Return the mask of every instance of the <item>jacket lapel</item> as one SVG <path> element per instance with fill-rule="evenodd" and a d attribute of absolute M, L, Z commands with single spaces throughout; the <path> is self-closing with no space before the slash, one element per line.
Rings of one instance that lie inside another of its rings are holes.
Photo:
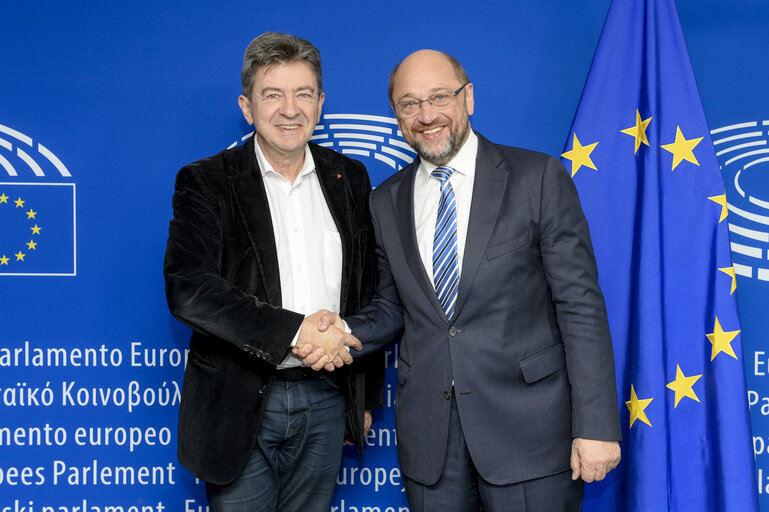
<path fill-rule="evenodd" d="M 255 141 L 253 135 L 234 155 L 228 170 L 231 189 L 236 205 L 245 225 L 253 249 L 256 255 L 261 280 L 266 290 L 267 302 L 276 306 L 282 306 L 282 299 L 277 252 L 269 205 L 263 181 L 256 158 L 254 145 Z"/>
<path fill-rule="evenodd" d="M 414 186 L 416 175 L 420 160 L 418 158 L 404 170 L 403 178 L 391 188 L 391 193 L 394 210 L 393 216 L 395 220 L 403 249 L 407 259 L 407 263 L 418 284 L 437 313 L 448 324 L 448 320 L 443 310 L 428 276 L 420 255 L 417 240 L 414 213 Z"/>
<path fill-rule="evenodd" d="M 502 157 L 488 140 L 478 134 L 479 143 L 476 161 L 476 170 L 473 188 L 471 208 L 455 312 L 455 318 L 458 317 L 467 298 L 473 281 L 486 249 L 493 229 L 496 224 L 506 187 L 508 171 L 504 169 Z"/>
<path fill-rule="evenodd" d="M 319 153 L 314 145 L 309 144 L 315 165 L 317 176 L 328 207 L 335 222 L 340 235 L 342 247 L 342 270 L 340 306 L 341 313 L 346 311 L 348 295 L 352 274 L 353 238 L 354 234 L 351 222 L 356 217 L 352 211 L 353 205 L 344 169 L 340 166 L 335 166 L 333 161 Z"/>

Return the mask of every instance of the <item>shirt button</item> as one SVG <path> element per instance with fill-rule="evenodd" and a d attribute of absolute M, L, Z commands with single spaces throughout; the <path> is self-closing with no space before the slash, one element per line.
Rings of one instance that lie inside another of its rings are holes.
<path fill-rule="evenodd" d="M 445 391 L 443 392 L 443 396 L 446 400 L 450 400 L 451 396 L 451 394 L 447 391 Z"/>
<path fill-rule="evenodd" d="M 448 333 L 451 337 L 452 337 L 456 336 L 459 331 L 458 330 L 456 327 L 453 326 L 449 328 Z"/>

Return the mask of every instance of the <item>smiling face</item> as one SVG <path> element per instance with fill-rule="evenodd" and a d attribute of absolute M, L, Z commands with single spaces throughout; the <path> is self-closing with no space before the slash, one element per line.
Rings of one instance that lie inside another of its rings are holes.
<path fill-rule="evenodd" d="M 422 158 L 436 165 L 445 165 L 454 157 L 467 139 L 470 129 L 469 116 L 474 110 L 473 87 L 471 82 L 459 93 L 447 107 L 438 110 L 428 102 L 422 101 L 417 114 L 411 117 L 404 117 L 396 111 L 399 126 L 406 140 Z M 395 104 L 411 99 L 421 100 L 437 93 L 446 93 L 450 95 L 463 85 L 446 56 L 438 52 L 430 50 L 420 50 L 407 57 L 400 65 L 394 77 L 391 101 Z"/>
<path fill-rule="evenodd" d="M 320 118 L 325 94 L 319 91 L 316 75 L 310 66 L 302 60 L 274 65 L 268 68 L 259 67 L 254 74 L 254 82 L 249 98 L 242 95 L 237 99 L 247 123 L 254 125 L 259 145 L 266 158 L 271 163 L 303 158 L 305 145 L 309 140 Z"/>

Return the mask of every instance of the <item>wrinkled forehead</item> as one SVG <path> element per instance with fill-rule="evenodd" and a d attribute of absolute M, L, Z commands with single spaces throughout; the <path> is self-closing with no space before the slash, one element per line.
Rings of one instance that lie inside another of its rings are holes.
<path fill-rule="evenodd" d="M 271 88 L 286 90 L 310 89 L 314 91 L 319 91 L 319 85 L 316 74 L 309 64 L 301 60 L 281 62 L 258 66 L 254 72 L 254 91 Z"/>
<path fill-rule="evenodd" d="M 393 100 L 397 101 L 403 97 L 425 97 L 439 91 L 454 90 L 462 85 L 451 64 L 445 56 L 436 53 L 413 55 L 404 60 L 394 77 L 393 88 Z"/>

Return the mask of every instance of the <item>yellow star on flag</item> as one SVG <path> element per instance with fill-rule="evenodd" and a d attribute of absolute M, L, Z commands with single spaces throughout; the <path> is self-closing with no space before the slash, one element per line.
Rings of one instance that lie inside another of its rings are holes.
<path fill-rule="evenodd" d="M 6 203 L 9 201 L 7 201 L 9 197 L 4 194 L 0 195 L 0 203 Z"/>
<path fill-rule="evenodd" d="M 25 201 L 23 200 L 19 197 L 15 202 L 17 208 L 19 207 L 23 207 Z"/>
<path fill-rule="evenodd" d="M 0 257 L 0 265 L 8 265 L 9 258 L 8 258 L 4 253 L 2 257 Z"/>
<path fill-rule="evenodd" d="M 734 266 L 729 267 L 719 268 L 718 270 L 730 276 L 732 280 L 731 285 L 730 295 L 733 294 L 736 289 L 736 275 L 735 271 Z"/>
<path fill-rule="evenodd" d="M 662 148 L 672 153 L 673 157 L 672 171 L 684 160 L 686 160 L 698 166 L 700 166 L 694 155 L 693 150 L 704 137 L 686 140 L 683 135 L 679 126 L 677 126 L 675 141 L 669 144 L 661 145 Z"/>
<path fill-rule="evenodd" d="M 719 221 L 719 223 L 726 219 L 728 214 L 727 202 L 726 195 L 722 194 L 723 195 L 707 197 L 708 199 L 722 206 Z"/>
<path fill-rule="evenodd" d="M 706 334 L 712 345 L 711 362 L 720 353 L 722 352 L 736 359 L 738 359 L 731 345 L 731 343 L 741 330 L 724 332 L 716 315 L 713 333 Z"/>
<path fill-rule="evenodd" d="M 673 381 L 667 384 L 667 387 L 675 392 L 675 399 L 674 408 L 676 408 L 681 399 L 685 397 L 688 397 L 698 402 L 701 402 L 693 390 L 692 387 L 696 381 L 700 379 L 702 375 L 697 375 L 686 377 L 681 370 L 679 365 L 677 365 L 676 374 L 676 379 Z"/>
<path fill-rule="evenodd" d="M 28 216 L 28 219 L 34 219 L 36 214 L 38 213 L 31 209 L 29 210 L 31 211 L 26 212 Z"/>
<path fill-rule="evenodd" d="M 575 132 L 573 135 L 573 144 L 572 149 L 562 154 L 561 156 L 572 161 L 571 174 L 573 178 L 582 165 L 596 170 L 597 169 L 590 157 L 591 152 L 594 150 L 598 143 L 597 142 L 584 146 L 582 146 Z"/>
<path fill-rule="evenodd" d="M 636 109 L 636 125 L 622 130 L 620 132 L 635 137 L 635 148 L 634 152 L 636 154 L 642 142 L 648 146 L 649 144 L 646 134 L 646 129 L 652 119 L 652 117 L 642 121 L 639 111 Z"/>
<path fill-rule="evenodd" d="M 40 234 L 40 232 L 41 228 L 35 224 L 35 226 L 30 228 L 33 232 L 33 234 Z"/>
<path fill-rule="evenodd" d="M 16 258 L 16 261 L 23 261 L 25 256 L 25 254 L 20 251 L 19 252 L 15 254 Z"/>
<path fill-rule="evenodd" d="M 29 242 L 25 244 L 28 245 L 28 249 L 31 250 L 36 250 L 36 248 L 37 242 L 35 242 L 32 240 Z"/>
<path fill-rule="evenodd" d="M 651 427 L 652 426 L 644 410 L 652 402 L 653 398 L 643 399 L 638 399 L 632 384 L 631 387 L 631 399 L 625 402 L 630 412 L 630 429 L 636 420 L 637 419 L 645 423 Z"/>

